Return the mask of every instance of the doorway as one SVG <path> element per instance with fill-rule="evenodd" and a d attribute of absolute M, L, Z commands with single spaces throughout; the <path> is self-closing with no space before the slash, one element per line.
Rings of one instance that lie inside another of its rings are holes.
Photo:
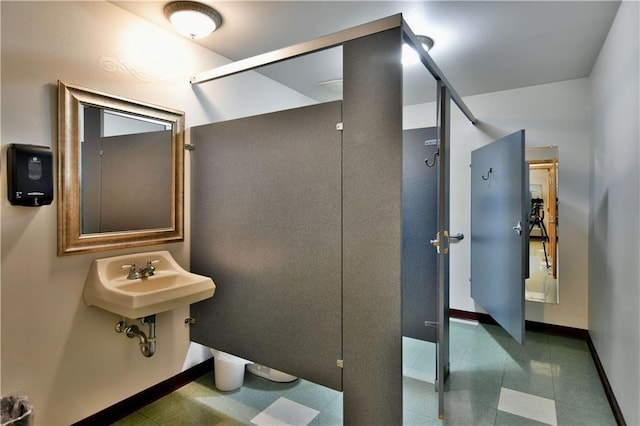
<path fill-rule="evenodd" d="M 525 283 L 525 297 L 527 301 L 559 304 L 559 263 L 558 248 L 559 244 L 558 185 L 558 159 L 556 146 L 532 148 L 526 150 L 527 161 L 529 165 L 529 176 L 530 212 L 529 223 L 530 251 L 529 262 L 530 274 Z"/>

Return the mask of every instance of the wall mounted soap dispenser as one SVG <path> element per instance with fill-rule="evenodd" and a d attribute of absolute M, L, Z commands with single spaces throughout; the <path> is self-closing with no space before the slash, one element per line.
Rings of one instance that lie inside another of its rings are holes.
<path fill-rule="evenodd" d="M 53 174 L 52 153 L 49 147 L 33 145 L 13 144 L 7 148 L 7 168 L 8 198 L 11 204 L 16 205 L 37 207 L 50 204 L 53 199 Z"/>

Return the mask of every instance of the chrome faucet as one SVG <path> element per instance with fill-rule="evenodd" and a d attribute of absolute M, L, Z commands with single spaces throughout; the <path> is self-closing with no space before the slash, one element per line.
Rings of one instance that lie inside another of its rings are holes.
<path fill-rule="evenodd" d="M 141 267 L 138 269 L 136 269 L 136 264 L 134 263 L 123 265 L 121 269 L 129 269 L 127 277 L 128 280 L 133 280 L 153 276 L 156 268 L 152 265 L 159 262 L 159 260 L 148 260 L 145 268 Z"/>
<path fill-rule="evenodd" d="M 153 276 L 156 268 L 153 265 L 153 263 L 157 263 L 160 261 L 156 260 L 154 261 L 148 260 L 145 268 L 140 268 L 139 273 L 139 274 L 141 278 Z"/>
<path fill-rule="evenodd" d="M 132 264 L 122 265 L 121 269 L 129 269 L 129 271 L 127 277 L 128 280 L 134 280 L 140 278 L 140 273 L 136 270 L 136 266 L 135 263 L 130 263 Z"/>

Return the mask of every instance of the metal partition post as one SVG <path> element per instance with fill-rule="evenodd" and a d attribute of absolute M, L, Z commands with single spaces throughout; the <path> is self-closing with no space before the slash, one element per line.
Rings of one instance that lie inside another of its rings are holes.
<path fill-rule="evenodd" d="M 450 92 L 446 85 L 438 80 L 438 95 L 437 104 L 438 126 L 439 158 L 438 181 L 438 233 L 439 245 L 437 265 L 438 281 L 438 331 L 436 384 L 438 391 L 438 416 L 441 420 L 445 417 L 444 410 L 444 396 L 445 386 L 449 373 L 449 257 L 448 253 L 449 245 L 448 235 L 449 225 L 450 160 L 449 162 L 450 146 Z"/>

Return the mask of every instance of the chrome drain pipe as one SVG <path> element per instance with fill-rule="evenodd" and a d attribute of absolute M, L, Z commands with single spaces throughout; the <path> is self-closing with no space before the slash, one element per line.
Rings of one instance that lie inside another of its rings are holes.
<path fill-rule="evenodd" d="M 124 319 L 116 324 L 115 329 L 116 332 L 120 333 L 124 332 L 127 337 L 132 338 L 138 337 L 139 341 L 140 351 L 145 357 L 149 357 L 153 356 L 156 350 L 156 339 L 155 326 L 156 320 L 155 315 L 151 315 L 139 319 L 140 323 L 148 325 L 148 335 L 143 332 L 137 325 L 127 325 Z"/>

